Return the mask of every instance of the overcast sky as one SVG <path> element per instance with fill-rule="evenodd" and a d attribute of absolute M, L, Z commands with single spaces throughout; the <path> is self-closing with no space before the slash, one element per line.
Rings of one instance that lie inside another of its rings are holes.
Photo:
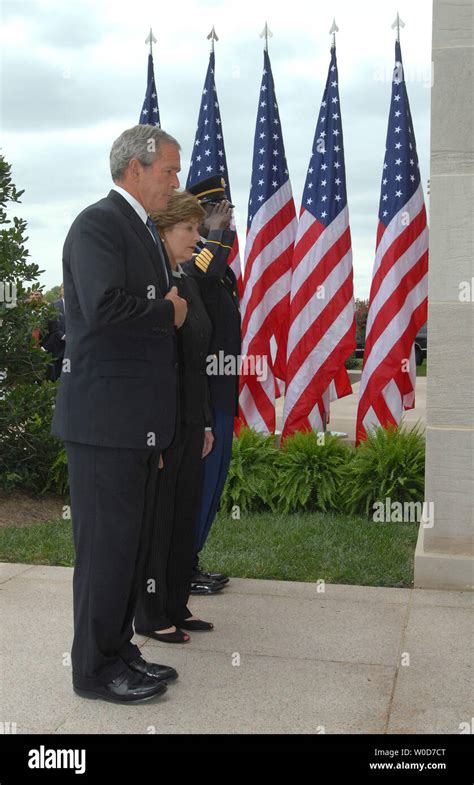
<path fill-rule="evenodd" d="M 429 170 L 431 55 L 431 0 L 395 0 L 394 4 L 372 0 L 334 0 L 328 4 L 311 0 L 238 0 L 181 0 L 174 2 L 151 0 L 74 0 L 1 0 L 1 150 L 13 168 L 14 183 L 26 192 L 14 213 L 27 219 L 30 256 L 45 271 L 41 281 L 49 288 L 61 281 L 61 247 L 70 224 L 81 209 L 105 195 L 111 186 L 108 159 L 111 143 L 124 129 L 137 123 L 145 92 L 148 48 L 144 42 L 151 25 L 158 41 L 153 52 L 162 126 L 182 144 L 182 186 L 186 181 L 209 52 L 208 34 L 213 24 L 220 39 L 216 46 L 216 80 L 237 226 L 243 247 L 257 105 L 263 65 L 263 43 L 259 36 L 266 19 L 273 34 L 269 47 L 289 170 L 298 213 L 317 117 L 328 70 L 331 38 L 328 33 L 334 15 L 341 32 L 336 36 L 356 297 L 369 296 L 393 65 L 395 32 L 390 28 L 398 10 L 406 26 L 401 32 L 402 52 L 425 193 Z"/>

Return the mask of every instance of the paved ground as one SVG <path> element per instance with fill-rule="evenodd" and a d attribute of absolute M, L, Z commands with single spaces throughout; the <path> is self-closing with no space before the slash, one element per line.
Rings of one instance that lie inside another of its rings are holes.
<path fill-rule="evenodd" d="M 331 403 L 331 416 L 329 427 L 330 431 L 338 431 L 347 433 L 349 441 L 355 441 L 355 433 L 357 409 L 358 403 L 360 382 L 352 384 L 353 394 Z M 411 428 L 419 421 L 424 428 L 426 421 L 426 377 L 418 377 L 416 384 L 416 397 L 415 408 L 406 412 L 403 417 L 403 421 Z M 279 398 L 276 404 L 276 409 L 277 429 L 281 431 L 284 398 Z"/>
<path fill-rule="evenodd" d="M 192 610 L 215 623 L 213 633 L 193 633 L 189 645 L 163 645 L 141 637 L 137 639 L 147 660 L 175 665 L 181 675 L 177 683 L 170 686 L 165 697 L 140 706 L 128 707 L 79 699 L 72 691 L 68 656 L 71 640 L 71 568 L 0 564 L 0 595 L 2 599 L 2 721 L 17 724 L 17 733 L 319 733 L 460 733 L 460 723 L 471 723 L 472 595 L 466 593 L 328 585 L 319 593 L 316 584 L 235 579 L 227 589 L 215 597 L 193 598 Z"/>

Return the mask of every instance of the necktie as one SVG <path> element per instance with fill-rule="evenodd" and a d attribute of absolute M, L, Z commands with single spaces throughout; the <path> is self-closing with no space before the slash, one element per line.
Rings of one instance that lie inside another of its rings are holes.
<path fill-rule="evenodd" d="M 170 284 L 168 273 L 165 261 L 162 250 L 161 242 L 155 225 L 151 218 L 147 217 L 146 224 L 157 246 L 164 273 L 168 288 Z"/>

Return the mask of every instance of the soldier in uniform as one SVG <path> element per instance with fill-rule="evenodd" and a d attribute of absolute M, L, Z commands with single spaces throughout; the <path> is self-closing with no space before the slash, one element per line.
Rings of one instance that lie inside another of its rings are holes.
<path fill-rule="evenodd" d="M 221 371 L 229 357 L 235 357 L 234 368 L 238 369 L 237 358 L 240 354 L 241 341 L 239 301 L 236 276 L 227 263 L 235 237 L 235 230 L 230 228 L 233 207 L 227 199 L 225 191 L 225 181 L 218 175 L 199 182 L 187 190 L 198 198 L 207 215 L 200 229 L 201 241 L 193 258 L 182 266 L 186 273 L 194 277 L 199 285 L 201 294 L 212 324 L 212 331 L 209 355 L 215 355 L 217 368 Z M 204 460 L 201 502 L 196 521 L 196 543 L 191 593 L 207 595 L 220 591 L 230 579 L 222 573 L 210 573 L 202 570 L 199 563 L 199 555 L 203 548 L 217 512 L 228 471 L 231 457 L 234 419 L 238 412 L 239 379 L 237 370 L 234 374 L 222 373 L 208 375 L 213 418 L 214 447 Z"/>

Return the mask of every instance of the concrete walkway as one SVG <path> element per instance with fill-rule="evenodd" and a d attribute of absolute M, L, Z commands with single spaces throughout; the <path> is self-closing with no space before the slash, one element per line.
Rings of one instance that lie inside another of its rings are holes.
<path fill-rule="evenodd" d="M 353 394 L 335 401 L 331 403 L 329 430 L 348 433 L 348 441 L 355 442 L 355 434 L 360 382 L 352 383 Z M 426 401 L 427 377 L 418 377 L 416 383 L 416 393 L 415 408 L 404 413 L 402 418 L 408 429 L 412 428 L 419 423 L 423 430 L 426 424 Z M 276 403 L 276 423 L 277 430 L 282 430 L 284 398 L 280 397 Z"/>
<path fill-rule="evenodd" d="M 1 721 L 16 723 L 18 733 L 353 733 L 457 733 L 473 718 L 471 670 L 472 658 L 472 595 L 459 592 L 377 588 L 327 584 L 324 592 L 318 592 L 316 584 L 236 579 L 218 596 L 192 599 L 191 610 L 216 624 L 213 633 L 191 633 L 191 642 L 184 645 L 161 644 L 141 637 L 136 638 L 146 659 L 176 666 L 181 676 L 163 698 L 141 705 L 129 707 L 79 699 L 72 691 L 69 658 L 72 629 L 72 568 L 0 564 L 0 595 L 2 599 L 2 662 Z"/>

